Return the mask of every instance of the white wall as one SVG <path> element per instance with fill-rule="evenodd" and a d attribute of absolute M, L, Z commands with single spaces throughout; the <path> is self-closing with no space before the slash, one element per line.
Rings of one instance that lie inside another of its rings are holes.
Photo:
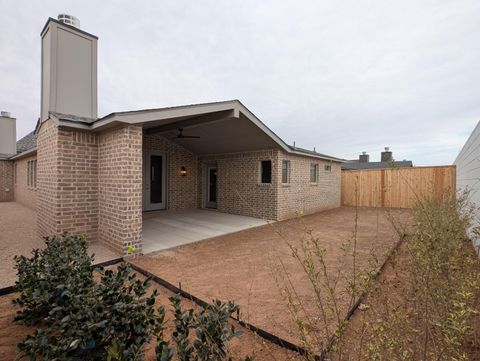
<path fill-rule="evenodd" d="M 454 163 L 456 166 L 457 187 L 459 190 L 468 189 L 470 190 L 471 201 L 475 203 L 480 210 L 480 121 L 473 131 L 457 157 Z M 480 239 L 478 238 L 472 240 L 476 246 L 480 246 Z M 477 217 L 477 225 L 480 225 L 480 217 Z M 474 238 L 472 234 L 470 236 Z"/>

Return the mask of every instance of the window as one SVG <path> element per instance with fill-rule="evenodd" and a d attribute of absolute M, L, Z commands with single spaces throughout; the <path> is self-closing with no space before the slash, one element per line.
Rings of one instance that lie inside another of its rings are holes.
<path fill-rule="evenodd" d="M 318 181 L 318 164 L 314 163 L 312 163 L 310 169 L 310 182 L 313 183 L 317 183 Z"/>
<path fill-rule="evenodd" d="M 290 161 L 286 160 L 283 160 L 282 163 L 282 183 L 286 184 L 289 183 L 290 179 Z"/>
<path fill-rule="evenodd" d="M 260 174 L 260 182 L 263 183 L 267 183 L 265 184 L 271 183 L 272 167 L 272 165 L 271 160 L 263 160 L 265 161 L 261 161 L 260 167 L 261 165 Z"/>
<path fill-rule="evenodd" d="M 331 165 L 327 164 L 329 165 L 325 165 L 324 167 L 325 171 L 330 172 L 331 172 Z"/>
<path fill-rule="evenodd" d="M 27 186 L 32 188 L 36 188 L 36 171 L 37 161 L 35 160 L 31 160 L 27 162 Z"/>

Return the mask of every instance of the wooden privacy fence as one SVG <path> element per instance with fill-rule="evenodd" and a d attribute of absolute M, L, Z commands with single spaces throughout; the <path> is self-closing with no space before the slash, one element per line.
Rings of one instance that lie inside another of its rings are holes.
<path fill-rule="evenodd" d="M 351 206 L 381 207 L 402 208 L 410 208 L 414 206 L 418 199 L 422 199 L 435 197 L 440 199 L 446 195 L 454 195 L 456 188 L 456 168 L 452 166 L 421 167 L 403 168 L 357 170 L 348 170 L 342 171 L 342 190 L 341 188 L 342 205 Z"/>

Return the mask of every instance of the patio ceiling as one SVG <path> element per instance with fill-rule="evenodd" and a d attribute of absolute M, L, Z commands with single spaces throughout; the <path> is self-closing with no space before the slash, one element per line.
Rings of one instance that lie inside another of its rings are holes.
<path fill-rule="evenodd" d="M 295 154 L 337 162 L 343 162 L 342 159 L 288 145 L 272 131 L 252 113 L 238 100 L 229 101 L 133 111 L 117 112 L 95 120 L 89 119 L 82 119 L 64 114 L 56 114 L 50 113 L 50 115 L 59 126 L 78 128 L 97 132 L 127 124 L 141 125 L 147 134 L 160 134 L 199 155 L 241 152 L 271 149 L 281 149 L 288 153 Z M 178 138 L 179 128 L 183 129 L 184 135 L 195 135 L 201 138 Z"/>

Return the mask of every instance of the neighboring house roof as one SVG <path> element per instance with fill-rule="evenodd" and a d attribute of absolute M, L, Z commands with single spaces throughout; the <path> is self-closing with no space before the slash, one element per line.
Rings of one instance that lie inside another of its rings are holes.
<path fill-rule="evenodd" d="M 342 169 L 350 170 L 371 169 L 394 168 L 398 168 L 413 167 L 412 161 L 396 161 L 392 162 L 346 162 L 342 164 Z"/>
<path fill-rule="evenodd" d="M 248 144 L 252 144 L 259 139 L 258 129 L 270 139 L 264 144 L 276 145 L 288 153 L 306 156 L 337 162 L 344 162 L 343 159 L 288 145 L 262 122 L 238 100 L 225 101 L 159 108 L 130 111 L 116 112 L 107 115 L 101 118 L 95 119 L 81 117 L 65 114 L 50 112 L 50 116 L 58 125 L 94 131 L 99 131 L 120 124 L 142 125 L 145 131 L 170 132 L 171 139 L 175 140 L 171 133 L 179 128 L 195 127 L 195 131 L 202 131 L 201 126 L 212 125 L 211 129 L 215 128 L 215 132 L 230 132 L 229 139 L 221 140 L 226 143 L 230 142 L 232 144 L 240 140 Z M 240 113 L 253 124 L 248 130 L 246 125 L 242 128 L 245 132 L 256 130 L 256 137 L 250 137 L 246 134 L 235 133 L 234 126 L 240 126 Z M 236 123 L 229 123 L 229 126 L 221 128 L 217 122 L 230 119 L 236 119 Z"/>
<path fill-rule="evenodd" d="M 33 131 L 28 134 L 16 142 L 17 155 L 19 153 L 21 153 L 30 150 L 37 147 L 36 146 L 37 144 L 35 131 Z"/>

